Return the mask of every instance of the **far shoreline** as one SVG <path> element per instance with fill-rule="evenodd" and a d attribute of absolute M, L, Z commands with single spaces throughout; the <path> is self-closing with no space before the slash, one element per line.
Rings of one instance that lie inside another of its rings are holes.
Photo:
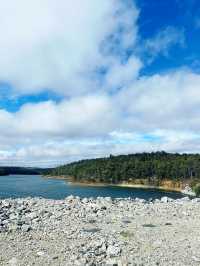
<path fill-rule="evenodd" d="M 194 195 L 190 195 L 192 194 L 188 192 L 183 189 L 179 188 L 170 188 L 166 186 L 162 186 L 146 185 L 139 184 L 123 183 L 118 183 L 92 182 L 88 182 L 86 181 L 82 182 L 78 181 L 74 181 L 72 178 L 65 176 L 53 176 L 47 175 L 49 176 L 43 176 L 43 178 L 52 179 L 58 179 L 67 181 L 69 185 L 77 186 L 94 187 L 116 187 L 133 188 L 144 189 L 148 190 L 149 189 L 158 190 L 166 192 L 175 192 L 190 196 L 196 196 Z"/>

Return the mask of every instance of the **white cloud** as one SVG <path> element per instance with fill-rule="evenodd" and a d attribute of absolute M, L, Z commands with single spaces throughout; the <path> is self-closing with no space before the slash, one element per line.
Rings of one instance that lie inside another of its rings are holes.
<path fill-rule="evenodd" d="M 86 96 L 69 100 L 65 100 L 58 104 L 51 101 L 34 104 L 26 104 L 16 113 L 11 114 L 5 111 L 0 111 L 0 130 L 3 135 L 13 137 L 20 136 L 28 138 L 44 138 L 50 137 L 65 138 L 90 137 L 106 134 L 108 130 L 114 127 L 116 116 L 117 118 L 117 112 L 111 104 L 110 100 L 107 96 L 101 95 L 94 95 L 92 96 Z"/>
<path fill-rule="evenodd" d="M 97 81 L 91 78 L 96 68 L 106 63 L 106 58 L 102 53 L 103 49 L 107 49 L 105 40 L 110 36 L 116 39 L 120 38 L 120 47 L 123 49 L 134 45 L 137 31 L 136 20 L 138 16 L 138 12 L 133 3 L 124 3 L 120 0 L 115 1 L 113 0 L 87 0 L 83 1 L 79 0 L 72 1 L 68 0 L 60 0 L 59 2 L 54 0 L 32 0 L 28 1 L 24 0 L 6 1 L 0 0 L 0 34 L 1 38 L 0 45 L 0 80 L 12 84 L 17 94 L 36 93 L 47 88 L 51 89 L 66 95 L 79 95 L 96 90 Z M 131 8 L 127 8 L 127 4 L 131 5 Z"/>
<path fill-rule="evenodd" d="M 113 64 L 111 64 L 107 74 L 105 78 L 105 86 L 106 86 L 110 89 L 114 89 L 126 86 L 132 82 L 138 77 L 140 69 L 142 68 L 142 63 L 137 57 L 133 56 L 132 56 L 124 63 L 118 62 L 113 62 Z"/>
<path fill-rule="evenodd" d="M 97 139 L 79 140 L 43 142 L 42 144 L 32 142 L 30 145 L 24 145 L 12 151 L 1 150 L 0 154 L 0 164 L 9 165 L 54 166 L 69 162 L 86 158 L 95 158 L 109 155 L 110 154 L 116 155 L 121 154 L 128 154 L 136 152 L 150 151 L 149 152 L 161 150 L 172 152 L 199 152 L 200 146 L 200 136 L 189 131 L 158 130 L 150 132 L 150 135 L 160 139 L 153 142 L 149 139 L 145 139 L 145 135 L 128 132 L 114 132 L 109 139 Z"/>
<path fill-rule="evenodd" d="M 157 55 L 162 54 L 167 57 L 172 46 L 177 45 L 177 44 L 183 47 L 184 47 L 185 43 L 185 38 L 184 31 L 173 27 L 172 27 L 169 26 L 164 29 L 158 32 L 156 35 L 149 39 L 148 38 L 144 44 L 147 53 L 154 57 L 159 56 Z"/>
<path fill-rule="evenodd" d="M 45 102 L 37 104 L 29 104 L 25 105 L 16 113 L 12 114 L 2 110 L 0 113 L 0 162 L 17 162 L 25 164 L 31 163 L 43 165 L 48 165 L 57 164 L 78 159 L 105 156 L 109 154 L 117 154 L 149 151 L 164 150 L 174 152 L 186 152 L 199 151 L 200 147 L 200 114 L 199 110 L 200 100 L 200 92 L 199 88 L 200 80 L 200 75 L 191 72 L 187 69 L 161 75 L 147 76 L 134 81 L 129 87 L 125 87 L 115 95 L 109 96 L 105 94 L 98 94 L 65 100 L 57 104 L 53 102 Z"/>
<path fill-rule="evenodd" d="M 179 70 L 177 71 L 161 75 L 147 76 L 141 78 L 130 86 L 121 91 L 117 96 L 117 103 L 126 114 L 128 126 L 132 128 L 138 128 L 138 130 L 152 130 L 156 128 L 171 128 L 185 130 L 183 129 L 199 130 L 199 116 L 200 92 L 199 87 L 200 75 L 195 74 L 188 70 Z"/>

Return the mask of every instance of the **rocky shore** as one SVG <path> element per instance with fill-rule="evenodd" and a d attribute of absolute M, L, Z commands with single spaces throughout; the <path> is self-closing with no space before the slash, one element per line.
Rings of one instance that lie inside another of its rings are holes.
<path fill-rule="evenodd" d="M 137 199 L 119 199 L 103 198 L 91 199 L 87 198 L 81 199 L 77 197 L 70 196 L 63 200 L 51 200 L 39 198 L 13 199 L 0 200 L 0 265 L 23 266 L 33 265 L 40 266 L 48 265 L 57 266 L 61 266 L 86 265 L 90 266 L 101 265 L 116 265 L 120 266 L 133 265 L 143 266 L 174 265 L 179 266 L 200 265 L 200 199 L 196 198 L 191 200 L 187 197 L 182 199 L 174 200 L 165 197 L 160 200 L 155 200 L 154 202 Z"/>

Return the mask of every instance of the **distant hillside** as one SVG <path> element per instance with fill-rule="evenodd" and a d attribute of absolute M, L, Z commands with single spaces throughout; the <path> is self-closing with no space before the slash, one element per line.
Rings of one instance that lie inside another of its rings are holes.
<path fill-rule="evenodd" d="M 4 175 L 19 174 L 30 175 L 45 174 L 47 170 L 48 169 L 34 168 L 18 167 L 3 166 L 1 167 L 0 168 L 0 176 Z"/>
<path fill-rule="evenodd" d="M 83 182 L 95 182 L 118 183 L 125 182 L 137 184 L 154 185 L 158 186 L 167 180 L 171 180 L 172 182 L 176 182 L 176 186 L 181 186 L 178 182 L 182 183 L 184 181 L 193 182 L 196 180 L 200 179 L 200 154 L 172 154 L 164 152 L 156 152 L 154 153 L 140 153 L 127 155 L 111 156 L 109 158 L 105 158 L 86 160 L 79 161 L 58 167 L 48 172 L 49 175 L 56 176 L 64 176 L 73 178 L 73 180 Z"/>

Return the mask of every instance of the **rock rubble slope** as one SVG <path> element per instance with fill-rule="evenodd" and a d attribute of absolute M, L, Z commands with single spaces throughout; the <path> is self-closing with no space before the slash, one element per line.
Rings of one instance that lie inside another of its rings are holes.
<path fill-rule="evenodd" d="M 49 200 L 40 198 L 12 199 L 0 200 L 0 265 L 23 266 L 33 265 L 40 266 L 48 265 L 57 266 L 64 266 L 83 265 L 93 266 L 98 265 L 127 266 L 125 265 L 151 266 L 166 265 L 195 266 L 200 265 L 200 202 L 199 198 L 191 200 L 187 197 L 179 200 L 173 200 L 165 197 L 160 200 L 156 200 L 153 202 L 136 199 L 117 199 L 105 198 L 89 199 L 70 196 L 63 200 Z"/>

